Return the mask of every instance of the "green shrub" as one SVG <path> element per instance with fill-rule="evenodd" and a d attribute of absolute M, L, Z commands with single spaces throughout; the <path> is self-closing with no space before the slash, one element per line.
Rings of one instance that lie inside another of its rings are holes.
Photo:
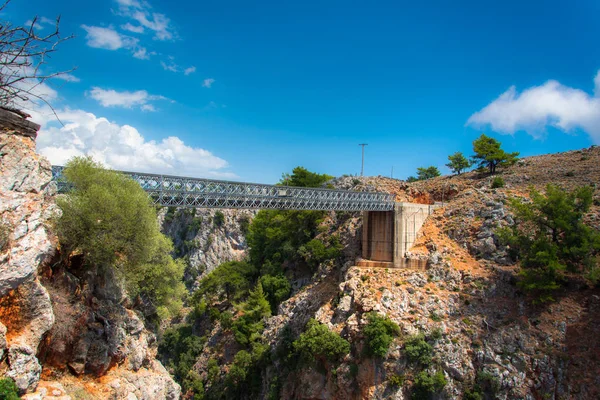
<path fill-rule="evenodd" d="M 260 335 L 264 328 L 263 320 L 271 315 L 271 310 L 270 305 L 264 295 L 262 286 L 259 282 L 255 289 L 251 291 L 246 302 L 241 307 L 243 315 L 233 322 L 233 330 L 236 341 L 243 345 L 250 345 L 260 339 Z"/>
<path fill-rule="evenodd" d="M 204 297 L 211 299 L 226 297 L 229 302 L 238 301 L 248 293 L 251 283 L 257 275 L 257 270 L 250 264 L 246 262 L 231 261 L 221 264 L 201 280 L 198 289 L 194 293 L 194 297 L 197 302 Z"/>
<path fill-rule="evenodd" d="M 469 388 L 465 389 L 463 396 L 463 400 L 484 400 L 484 396 L 480 386 L 479 385 L 475 385 L 471 388 Z"/>
<path fill-rule="evenodd" d="M 220 211 L 216 211 L 214 215 L 213 222 L 213 223 L 215 227 L 219 227 L 223 226 L 225 219 L 224 213 Z"/>
<path fill-rule="evenodd" d="M 405 343 L 405 352 L 410 362 L 417 363 L 423 366 L 427 366 L 431 363 L 433 355 L 433 349 L 431 345 L 425 340 L 425 336 L 422 334 L 418 334 L 408 338 Z"/>
<path fill-rule="evenodd" d="M 164 220 L 167 222 L 172 222 L 175 216 L 176 210 L 176 208 L 174 207 L 168 207 L 165 216 Z"/>
<path fill-rule="evenodd" d="M 491 188 L 495 189 L 496 188 L 503 188 L 505 185 L 505 183 L 502 177 L 497 176 L 495 177 L 494 177 L 492 181 Z"/>
<path fill-rule="evenodd" d="M 430 315 L 430 319 L 433 321 L 438 322 L 442 321 L 443 318 L 437 313 L 435 312 L 431 312 Z"/>
<path fill-rule="evenodd" d="M 308 360 L 322 359 L 331 362 L 336 362 L 350 352 L 350 346 L 349 342 L 342 338 L 336 333 L 329 330 L 326 325 L 321 324 L 312 318 L 307 324 L 305 332 L 301 334 L 299 338 L 293 344 L 295 349 L 303 359 Z"/>
<path fill-rule="evenodd" d="M 216 398 L 222 398 L 224 393 L 227 399 L 251 398 L 257 398 L 261 388 L 261 367 L 264 367 L 266 361 L 269 353 L 268 346 L 258 343 L 254 343 L 250 351 L 241 350 L 234 356 L 234 360 L 230 367 L 225 379 L 226 386 L 217 394 Z"/>
<path fill-rule="evenodd" d="M 326 261 L 335 259 L 341 255 L 341 251 L 343 247 L 339 242 L 339 238 L 336 236 L 331 236 L 327 243 L 326 243 L 319 239 L 313 239 L 299 248 L 298 252 L 312 269 L 316 269 L 318 265 Z"/>
<path fill-rule="evenodd" d="M 476 382 L 480 386 L 482 390 L 493 395 L 495 395 L 499 391 L 500 387 L 500 382 L 498 378 L 494 375 L 489 372 L 482 370 L 477 373 Z"/>
<path fill-rule="evenodd" d="M 231 329 L 233 325 L 233 315 L 230 311 L 225 311 L 220 314 L 219 319 L 222 328 L 225 330 Z"/>
<path fill-rule="evenodd" d="M 216 360 L 212 358 L 210 358 L 207 363 L 207 378 L 208 382 L 212 383 L 215 382 L 218 378 L 220 374 L 220 368 Z"/>
<path fill-rule="evenodd" d="M 434 394 L 441 391 L 446 386 L 447 382 L 444 376 L 443 372 L 439 371 L 432 375 L 431 375 L 425 371 L 421 371 L 416 377 L 412 389 L 411 398 L 415 400 L 427 400 L 432 399 Z"/>
<path fill-rule="evenodd" d="M 172 373 L 177 382 L 183 385 L 186 390 L 189 388 L 185 385 L 192 384 L 198 384 L 192 380 L 187 380 L 189 373 L 196 362 L 196 359 L 201 352 L 206 341 L 206 337 L 200 337 L 193 334 L 191 325 L 186 324 L 180 325 L 166 329 L 158 347 L 159 355 L 162 362 L 172 370 Z"/>
<path fill-rule="evenodd" d="M 289 281 L 285 276 L 281 275 L 274 276 L 270 275 L 263 275 L 260 279 L 265 295 L 271 306 L 272 313 L 275 314 L 279 303 L 288 298 L 291 292 L 291 285 Z"/>
<path fill-rule="evenodd" d="M 0 378 L 0 400 L 18 400 L 21 398 L 18 394 L 18 388 L 13 380 L 9 378 Z"/>
<path fill-rule="evenodd" d="M 388 379 L 388 383 L 392 386 L 398 387 L 402 387 L 404 384 L 405 379 L 404 375 L 396 374 L 391 374 Z"/>
<path fill-rule="evenodd" d="M 56 230 L 61 246 L 61 253 L 65 260 L 71 253 L 82 253 L 87 264 L 100 268 L 112 268 L 123 281 L 130 295 L 134 297 L 138 295 L 148 304 L 153 304 L 157 313 L 160 317 L 176 314 L 181 307 L 185 288 L 182 282 L 184 263 L 173 260 L 171 256 L 173 248 L 169 239 L 160 232 L 155 210 L 146 192 L 132 179 L 114 171 L 106 170 L 89 158 L 75 158 L 68 162 L 63 172 L 65 178 L 73 187 L 69 193 L 58 198 L 57 203 L 63 214 L 56 220 Z"/>
<path fill-rule="evenodd" d="M 241 232 L 245 235 L 247 235 L 249 230 L 250 223 L 250 219 L 247 215 L 243 215 L 239 217 L 238 222 L 239 223 Z"/>
<path fill-rule="evenodd" d="M 379 357 L 383 357 L 387 354 L 389 347 L 392 342 L 394 337 L 399 335 L 400 329 L 396 323 L 392 321 L 386 316 L 381 316 L 374 312 L 367 313 L 368 322 L 364 328 L 363 332 L 366 338 L 367 352 L 372 355 Z"/>
<path fill-rule="evenodd" d="M 183 386 L 187 392 L 193 394 L 193 400 L 204 400 L 204 389 L 203 382 L 200 375 L 194 370 L 190 370 L 187 375 L 184 381 Z"/>
<path fill-rule="evenodd" d="M 510 199 L 509 204 L 515 215 L 515 224 L 511 227 L 499 229 L 496 233 L 500 241 L 509 246 L 511 256 L 520 260 L 521 269 L 519 286 L 526 291 L 533 293 L 537 296 L 537 301 L 552 301 L 552 292 L 559 288 L 565 277 L 565 270 L 585 275 L 594 283 L 598 276 L 595 272 L 598 267 L 597 257 L 600 250 L 600 232 L 584 224 L 584 217 L 591 207 L 593 188 L 586 186 L 568 192 L 555 185 L 547 185 L 545 195 L 532 188 L 530 194 L 531 201 L 527 202 L 517 198 Z"/>
<path fill-rule="evenodd" d="M 359 185 L 362 182 L 359 179 L 355 178 L 352 181 L 352 185 L 355 186 Z"/>
<path fill-rule="evenodd" d="M 187 228 L 188 232 L 193 234 L 194 236 L 199 231 L 202 225 L 203 218 L 201 217 L 193 217 Z"/>
<path fill-rule="evenodd" d="M 280 266 L 285 261 L 304 265 L 307 261 L 298 250 L 312 240 L 318 233 L 318 227 L 326 214 L 322 211 L 268 210 L 261 210 L 255 217 L 250 225 L 247 237 L 250 259 L 253 264 L 259 266 L 269 265 Z"/>
<path fill-rule="evenodd" d="M 431 333 L 431 339 L 436 340 L 436 341 L 441 339 L 443 334 L 443 332 L 441 328 L 434 328 Z"/>

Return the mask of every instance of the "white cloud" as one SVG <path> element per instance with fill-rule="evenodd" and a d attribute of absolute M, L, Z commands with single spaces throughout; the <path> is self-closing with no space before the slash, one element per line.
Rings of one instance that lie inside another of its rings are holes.
<path fill-rule="evenodd" d="M 137 33 L 142 33 L 145 28 L 154 32 L 154 39 L 162 41 L 175 39 L 176 33 L 172 26 L 170 19 L 166 15 L 159 13 L 151 12 L 151 6 L 146 1 L 126 0 L 117 0 L 119 7 L 119 14 L 132 19 L 138 23 L 138 27 L 128 23 L 122 28 Z"/>
<path fill-rule="evenodd" d="M 127 125 L 120 125 L 82 110 L 65 109 L 57 113 L 65 125 L 61 127 L 55 126 L 45 126 L 40 130 L 37 140 L 37 149 L 39 153 L 49 158 L 52 164 L 63 165 L 73 156 L 90 156 L 109 167 L 114 169 L 199 177 L 222 178 L 235 178 L 234 174 L 227 171 L 228 163 L 223 159 L 202 148 L 189 146 L 177 137 L 171 136 L 158 141 L 148 140 L 134 127 Z"/>
<path fill-rule="evenodd" d="M 202 86 L 206 88 L 211 88 L 213 83 L 215 82 L 215 79 L 209 78 L 205 79 L 204 80 Z"/>
<path fill-rule="evenodd" d="M 120 27 L 124 30 L 125 30 L 136 33 L 143 33 L 144 31 L 144 27 L 142 26 L 135 26 L 128 22 Z"/>
<path fill-rule="evenodd" d="M 153 52 L 148 52 L 146 48 L 139 45 L 139 39 L 118 33 L 112 26 L 106 27 L 92 26 L 82 25 L 82 27 L 87 33 L 86 37 L 88 46 L 101 49 L 112 50 L 126 49 L 130 51 L 133 57 L 140 59 L 149 59 L 151 55 L 157 54 Z"/>
<path fill-rule="evenodd" d="M 529 88 L 519 94 L 513 85 L 495 100 L 484 108 L 471 116 L 465 124 L 480 128 L 488 126 L 497 133 L 512 134 L 517 131 L 522 130 L 535 137 L 543 136 L 546 127 L 550 126 L 571 134 L 575 129 L 582 129 L 590 135 L 594 143 L 600 143 L 600 70 L 594 78 L 595 87 L 593 96 L 580 89 L 568 87 L 554 80 L 550 80 L 542 85 Z"/>
<path fill-rule="evenodd" d="M 150 58 L 150 56 L 157 54 L 154 52 L 148 52 L 146 48 L 142 47 L 138 47 L 137 49 L 133 51 L 132 56 L 139 59 L 146 60 Z"/>
<path fill-rule="evenodd" d="M 168 62 L 161 61 L 160 63 L 164 70 L 174 72 L 179 72 L 179 66 L 172 61 L 172 57 L 170 57 L 171 60 L 167 63 Z"/>
<path fill-rule="evenodd" d="M 68 73 L 65 73 L 55 76 L 56 79 L 63 80 L 67 82 L 80 82 L 80 78 Z"/>
<path fill-rule="evenodd" d="M 57 21 L 43 16 L 36 19 L 34 27 L 37 30 L 42 30 L 50 26 L 55 27 L 56 27 Z M 34 22 L 34 21 L 30 19 L 25 22 L 24 26 L 26 27 L 30 27 Z"/>
<path fill-rule="evenodd" d="M 196 68 L 195 66 L 191 66 L 191 67 L 185 69 L 184 71 L 184 75 L 188 76 L 189 75 L 195 72 L 196 72 Z"/>
<path fill-rule="evenodd" d="M 156 111 L 155 107 L 149 102 L 161 100 L 169 100 L 165 96 L 153 95 L 144 90 L 140 90 L 132 92 L 126 91 L 119 92 L 111 89 L 104 89 L 97 87 L 93 87 L 91 91 L 87 93 L 88 96 L 97 101 L 104 107 L 117 107 L 130 108 L 139 107 L 144 111 Z"/>
<path fill-rule="evenodd" d="M 110 50 L 117 50 L 126 46 L 126 42 L 125 38 L 111 27 L 105 28 L 103 27 L 82 25 L 81 27 L 87 32 L 86 38 L 88 47 L 100 48 Z"/>

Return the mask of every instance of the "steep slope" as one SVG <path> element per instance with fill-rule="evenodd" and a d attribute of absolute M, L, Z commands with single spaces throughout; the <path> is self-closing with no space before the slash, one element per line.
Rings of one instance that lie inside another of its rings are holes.
<path fill-rule="evenodd" d="M 156 344 L 154 335 L 145 328 L 143 321 L 132 308 L 125 294 L 112 276 L 85 269 L 65 270 L 58 261 L 57 242 L 52 233 L 52 220 L 59 212 L 54 202 L 55 189 L 51 181 L 51 167 L 48 161 L 35 153 L 35 143 L 33 138 L 11 129 L 1 129 L 0 137 L 0 374 L 12 378 L 26 398 L 34 399 L 71 398 L 104 399 L 178 399 L 181 390 L 155 358 Z"/>
<path fill-rule="evenodd" d="M 436 398 L 536 399 L 555 398 L 590 399 L 600 397 L 600 362 L 600 345 L 597 336 L 600 307 L 600 290 L 576 278 L 558 294 L 556 302 L 537 306 L 517 286 L 517 269 L 494 234 L 497 227 L 514 224 L 514 220 L 505 202 L 509 196 L 526 196 L 530 185 L 541 189 L 550 182 L 570 189 L 589 184 L 594 186 L 594 206 L 586 221 L 600 230 L 600 147 L 577 151 L 526 158 L 499 174 L 506 182 L 505 188 L 491 189 L 492 177 L 474 172 L 413 183 L 378 177 L 346 177 L 333 180 L 334 185 L 345 189 L 386 191 L 395 194 L 397 200 L 427 203 L 444 202 L 428 220 L 411 252 L 413 257 L 428 260 L 424 269 L 361 268 L 353 265 L 359 252 L 360 219 L 358 214 L 339 218 L 332 213 L 323 225 L 323 236 L 340 233 L 347 252 L 333 265 L 322 265 L 307 283 L 279 306 L 278 313 L 267 320 L 263 340 L 270 348 L 270 362 L 261 371 L 262 398 L 272 398 L 274 388 L 279 388 L 279 398 L 309 399 L 416 398 L 418 390 L 437 390 Z M 314 318 L 350 342 L 352 351 L 337 365 L 326 363 L 317 368 L 313 365 L 297 365 L 281 355 L 281 348 L 299 336 L 309 318 Z M 233 366 L 234 355 L 240 348 L 233 339 L 231 331 L 215 322 L 205 334 L 207 343 L 193 368 L 203 380 L 215 375 L 208 360 L 219 360 L 221 377 Z M 372 357 L 365 353 L 366 341 L 364 331 L 370 310 L 387 315 L 399 325 L 401 333 L 384 358 Z M 422 351 L 430 353 L 432 360 L 426 364 L 412 361 L 409 348 L 420 342 Z M 446 383 L 442 388 L 426 385 L 440 372 Z"/>
<path fill-rule="evenodd" d="M 163 232 L 172 239 L 176 250 L 177 256 L 185 259 L 187 263 L 186 276 L 186 282 L 192 286 L 198 278 L 211 271 L 223 262 L 238 260 L 245 258 L 247 247 L 245 236 L 249 225 L 257 211 L 253 210 L 220 209 L 186 209 L 162 208 L 159 213 L 159 219 Z"/>

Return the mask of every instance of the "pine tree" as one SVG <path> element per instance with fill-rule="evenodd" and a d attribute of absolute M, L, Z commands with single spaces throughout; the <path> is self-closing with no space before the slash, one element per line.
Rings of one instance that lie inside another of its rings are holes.
<path fill-rule="evenodd" d="M 452 155 L 448 156 L 448 160 L 450 161 L 446 166 L 451 169 L 453 173 L 460 175 L 462 171 L 471 167 L 473 163 L 464 156 L 462 152 L 457 152 Z"/>
<path fill-rule="evenodd" d="M 514 164 L 518 159 L 519 152 L 508 153 L 501 149 L 501 143 L 495 139 L 494 139 L 483 134 L 473 142 L 473 150 L 475 154 L 472 158 L 473 162 L 479 164 L 480 168 L 487 168 L 491 174 L 495 174 L 497 166 L 508 166 Z"/>
<path fill-rule="evenodd" d="M 417 179 L 420 180 L 424 180 L 440 176 L 441 174 L 438 168 L 434 166 L 429 166 L 431 167 L 421 167 L 417 168 Z"/>
<path fill-rule="evenodd" d="M 262 284 L 259 282 L 254 290 L 250 292 L 249 296 L 247 300 L 243 306 L 243 310 L 245 314 L 250 318 L 255 321 L 259 321 L 264 317 L 269 317 L 271 314 L 271 310 L 270 305 L 268 301 L 265 296 L 263 289 Z"/>
<path fill-rule="evenodd" d="M 592 203 L 593 188 L 586 186 L 568 192 L 556 186 L 548 185 L 545 195 L 532 188 L 530 195 L 531 201 L 526 202 L 520 199 L 511 199 L 510 204 L 515 216 L 515 224 L 511 227 L 498 230 L 497 234 L 500 240 L 509 246 L 512 256 L 519 259 L 522 269 L 520 273 L 522 279 L 518 284 L 524 289 L 538 295 L 540 301 L 552 300 L 551 292 L 559 288 L 566 271 L 582 273 L 593 283 L 597 282 L 600 270 L 597 257 L 600 252 L 600 232 L 584 224 L 584 216 L 589 210 Z"/>

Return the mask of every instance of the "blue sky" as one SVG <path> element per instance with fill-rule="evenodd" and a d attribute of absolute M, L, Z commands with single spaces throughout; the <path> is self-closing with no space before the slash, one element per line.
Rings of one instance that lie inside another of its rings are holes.
<path fill-rule="evenodd" d="M 600 60 L 595 44 L 600 35 L 599 2 L 519 1 L 433 1 L 419 2 L 379 1 L 214 1 L 180 2 L 124 0 L 105 1 L 37 0 L 13 0 L 5 13 L 12 22 L 22 24 L 36 15 L 51 19 L 61 14 L 61 32 L 77 36 L 62 45 L 45 69 L 60 70 L 76 66 L 72 80 L 50 83 L 50 99 L 66 126 L 59 126 L 44 109 L 32 114 L 45 125 L 38 139 L 38 149 L 56 163 L 76 154 L 90 154 L 116 169 L 158 170 L 168 173 L 273 183 L 296 165 L 335 175 L 360 173 L 360 143 L 367 143 L 365 169 L 367 175 L 389 175 L 393 165 L 395 177 L 405 178 L 421 166 L 435 165 L 442 168 L 448 155 L 458 150 L 470 155 L 471 143 L 482 131 L 500 139 L 506 149 L 528 155 L 569 150 L 600 144 L 600 99 L 594 95 Z M 48 23 L 40 23 L 41 33 L 50 29 Z"/>

